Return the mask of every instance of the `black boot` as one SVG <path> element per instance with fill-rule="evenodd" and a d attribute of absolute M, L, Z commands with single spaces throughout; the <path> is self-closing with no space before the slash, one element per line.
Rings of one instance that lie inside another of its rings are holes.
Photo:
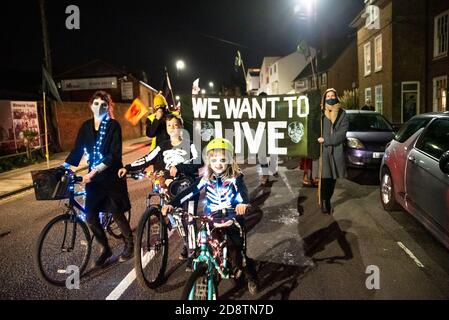
<path fill-rule="evenodd" d="M 102 248 L 100 255 L 95 261 L 95 267 L 100 267 L 104 266 L 106 262 L 112 255 L 113 254 L 108 244 L 107 246 Z"/>
<path fill-rule="evenodd" d="M 248 290 L 251 295 L 256 295 L 259 291 L 259 282 L 258 277 L 256 271 L 255 264 L 254 260 L 251 259 L 246 257 L 246 264 L 244 268 L 243 268 L 245 276 L 247 280 L 248 284 Z"/>
<path fill-rule="evenodd" d="M 128 238 L 125 238 L 125 244 L 124 249 L 122 253 L 119 258 L 119 262 L 124 262 L 134 257 L 134 244 L 132 236 Z"/>
<path fill-rule="evenodd" d="M 330 200 L 322 200 L 321 203 L 321 207 L 322 213 L 329 214 L 333 211 L 332 210 Z"/>

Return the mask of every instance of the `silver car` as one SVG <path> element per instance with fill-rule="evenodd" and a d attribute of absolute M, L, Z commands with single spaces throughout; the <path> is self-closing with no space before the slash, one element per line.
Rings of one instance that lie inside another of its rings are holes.
<path fill-rule="evenodd" d="M 392 211 L 402 207 L 416 218 L 439 240 L 449 249 L 449 118 L 449 112 L 443 113 L 432 113 L 415 116 L 406 123 L 402 127 L 387 147 L 380 168 L 380 191 L 381 201 L 385 210 Z"/>

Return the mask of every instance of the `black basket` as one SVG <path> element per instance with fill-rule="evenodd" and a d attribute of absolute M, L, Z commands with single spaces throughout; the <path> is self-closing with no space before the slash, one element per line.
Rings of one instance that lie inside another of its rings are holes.
<path fill-rule="evenodd" d="M 65 175 L 66 170 L 59 168 L 54 168 L 56 169 L 40 170 L 31 172 L 33 184 L 36 200 L 55 200 L 68 199 L 70 196 L 69 183 L 69 179 L 62 179 Z"/>

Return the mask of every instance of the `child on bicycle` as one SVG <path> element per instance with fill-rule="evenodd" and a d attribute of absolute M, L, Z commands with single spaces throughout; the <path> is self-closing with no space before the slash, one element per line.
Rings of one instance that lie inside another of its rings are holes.
<path fill-rule="evenodd" d="M 153 164 L 156 173 L 163 171 L 166 185 L 171 182 L 173 178 L 182 174 L 191 178 L 193 182 L 198 176 L 198 169 L 202 167 L 201 158 L 195 146 L 189 140 L 182 137 L 183 122 L 181 117 L 173 114 L 166 115 L 166 130 L 171 140 L 160 141 L 154 150 L 145 156 L 120 169 L 118 173 L 119 177 L 125 176 L 127 172 L 140 171 Z M 184 240 L 185 244 L 181 253 L 179 259 L 184 260 L 192 253 L 195 248 L 195 240 L 188 236 L 189 232 L 195 234 L 193 227 L 193 222 L 190 225 L 184 224 L 186 235 Z M 194 199 L 194 207 L 193 211 L 196 212 L 198 197 Z M 190 254 L 188 249 L 190 247 Z"/>
<path fill-rule="evenodd" d="M 203 190 L 205 190 L 205 197 L 204 214 L 211 215 L 218 219 L 229 218 L 234 222 L 225 230 L 229 238 L 236 249 L 237 255 L 234 262 L 237 274 L 243 269 L 248 281 L 248 289 L 251 294 L 256 294 L 258 290 L 258 283 L 253 261 L 246 256 L 246 238 L 245 221 L 243 216 L 247 211 L 249 204 L 249 198 L 246 186 L 243 180 L 243 175 L 235 160 L 233 146 L 231 142 L 222 138 L 216 138 L 209 143 L 206 148 L 206 169 L 202 177 L 196 181 L 196 183 L 183 191 L 178 195 L 167 205 L 163 207 L 162 212 L 165 215 L 200 193 Z"/>

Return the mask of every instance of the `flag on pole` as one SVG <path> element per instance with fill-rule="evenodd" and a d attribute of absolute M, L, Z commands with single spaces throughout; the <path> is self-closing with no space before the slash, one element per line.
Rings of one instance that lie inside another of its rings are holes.
<path fill-rule="evenodd" d="M 242 66 L 242 59 L 241 54 L 239 50 L 237 50 L 237 54 L 235 58 L 235 71 L 237 72 L 239 67 Z"/>
<path fill-rule="evenodd" d="M 130 107 L 125 114 L 125 118 L 134 126 L 149 112 L 149 110 L 142 102 L 139 98 L 136 98 L 133 102 Z"/>
<path fill-rule="evenodd" d="M 164 80 L 162 84 L 162 90 L 161 88 L 162 94 L 166 99 L 169 107 L 172 108 L 175 106 L 174 96 L 172 87 L 171 82 L 169 78 L 168 72 L 166 68 L 165 69 L 165 75 Z"/>
<path fill-rule="evenodd" d="M 197 79 L 193 82 L 192 89 L 192 95 L 198 95 L 201 90 L 199 86 L 199 81 L 200 79 L 199 78 Z"/>
<path fill-rule="evenodd" d="M 311 54 L 310 53 L 310 49 L 306 41 L 305 40 L 301 40 L 297 47 L 297 50 L 300 54 L 304 55 L 305 59 L 307 59 L 309 58 Z"/>

